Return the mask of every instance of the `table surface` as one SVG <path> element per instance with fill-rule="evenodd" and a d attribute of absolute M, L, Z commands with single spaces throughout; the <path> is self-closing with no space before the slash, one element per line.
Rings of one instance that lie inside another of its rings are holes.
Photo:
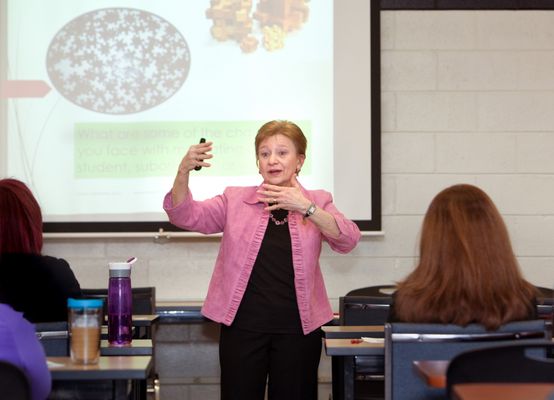
<path fill-rule="evenodd" d="M 423 361 L 414 361 L 413 364 L 414 368 L 420 377 L 425 381 L 428 386 L 436 388 L 446 388 L 446 372 L 450 361 L 444 360 L 425 360 Z"/>
<path fill-rule="evenodd" d="M 142 380 L 146 379 L 152 367 L 152 356 L 100 356 L 98 364 L 86 365 L 76 364 L 71 361 L 70 357 L 47 357 L 49 369 L 53 380 L 98 380 L 102 379 L 113 380 Z"/>
<path fill-rule="evenodd" d="M 101 336 L 103 339 L 107 339 L 108 335 L 108 326 L 106 325 L 102 325 L 101 328 Z M 132 328 L 132 333 L 134 337 L 136 330 L 137 327 L 133 325 Z"/>
<path fill-rule="evenodd" d="M 378 339 L 371 343 L 362 341 L 360 337 L 369 336 L 374 336 L 378 333 L 380 337 L 384 331 L 384 325 L 368 325 L 366 326 L 323 326 L 322 329 L 325 335 L 325 346 L 326 354 L 330 356 L 344 356 L 367 355 L 384 355 L 384 339 Z"/>
<path fill-rule="evenodd" d="M 360 333 L 360 336 L 363 336 L 364 333 L 384 333 L 384 325 L 374 325 L 358 326 L 340 325 L 338 326 L 323 326 L 322 329 L 326 336 L 331 335 L 337 333 L 341 333 L 345 332 L 350 333 Z"/>
<path fill-rule="evenodd" d="M 453 387 L 454 393 L 454 398 L 460 400 L 492 400 L 496 399 L 509 400 L 529 400 L 548 399 L 549 395 L 554 395 L 554 384 L 520 383 L 469 383 L 467 384 L 458 384 Z M 436 388 L 446 388 L 446 372 L 450 361 L 444 360 L 413 361 L 414 368 L 418 374 L 425 382 L 428 386 Z"/>
<path fill-rule="evenodd" d="M 324 341 L 325 343 L 326 354 L 330 356 L 345 356 L 368 355 L 384 355 L 384 340 L 378 338 L 376 334 L 384 331 L 384 325 L 371 325 L 367 326 L 326 326 L 322 327 L 325 337 Z M 361 342 L 355 339 L 360 339 L 365 336 L 373 336 L 376 343 Z M 552 341 L 554 344 L 554 337 Z"/>
<path fill-rule="evenodd" d="M 325 339 L 360 339 L 361 337 L 384 338 L 384 325 L 370 325 L 368 326 L 323 326 L 322 329 L 324 333 Z"/>
<path fill-rule="evenodd" d="M 156 314 L 153 314 L 149 315 L 133 315 L 132 320 L 132 324 L 135 326 L 149 326 L 158 321 L 160 317 L 160 316 Z"/>
<path fill-rule="evenodd" d="M 453 386 L 454 399 L 457 400 L 548 400 L 550 396 L 554 395 L 554 384 L 538 383 L 480 383 L 478 384 L 473 383 L 469 384 L 458 384 Z"/>
<path fill-rule="evenodd" d="M 151 339 L 133 339 L 131 343 L 127 345 L 122 346 L 112 345 L 106 340 L 101 340 L 101 345 L 100 350 L 102 356 L 115 356 L 138 355 L 152 355 L 153 351 L 153 344 Z"/>
<path fill-rule="evenodd" d="M 334 338 L 332 339 L 325 339 L 325 346 L 326 354 L 332 356 L 344 356 L 367 355 L 384 355 L 384 345 L 383 340 L 375 343 L 371 343 L 363 341 L 360 339 L 354 339 Z"/>
<path fill-rule="evenodd" d="M 149 326 L 158 321 L 160 317 L 159 315 L 155 314 L 136 314 L 132 315 L 132 325 L 135 326 Z M 106 314 L 104 317 L 104 321 L 107 322 L 108 317 Z"/>

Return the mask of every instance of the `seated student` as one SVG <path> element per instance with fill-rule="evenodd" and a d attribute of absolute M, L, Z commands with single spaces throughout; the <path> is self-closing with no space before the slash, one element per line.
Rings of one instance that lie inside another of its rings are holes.
<path fill-rule="evenodd" d="M 34 326 L 23 318 L 22 314 L 13 310 L 9 305 L 0 303 L 0 360 L 9 362 L 17 366 L 23 371 L 27 378 L 31 392 L 31 398 L 34 400 L 45 400 L 50 392 L 51 388 L 51 376 L 47 365 L 45 353 L 43 348 L 36 336 Z"/>
<path fill-rule="evenodd" d="M 8 304 L 18 311 L 22 312 L 25 318 L 33 323 L 42 322 L 67 320 L 67 298 L 81 296 L 81 288 L 69 265 L 65 260 L 41 255 L 43 241 L 42 232 L 42 215 L 38 203 L 27 186 L 20 181 L 13 179 L 1 179 L 0 184 L 0 303 Z"/>
<path fill-rule="evenodd" d="M 459 184 L 441 191 L 431 202 L 424 219 L 421 233 L 419 262 L 414 271 L 399 283 L 389 315 L 389 322 L 451 323 L 464 326 L 470 323 L 480 323 L 491 331 L 508 322 L 537 318 L 536 304 L 537 289 L 523 278 L 512 249 L 507 229 L 499 212 L 487 194 L 477 187 L 466 184 Z"/>

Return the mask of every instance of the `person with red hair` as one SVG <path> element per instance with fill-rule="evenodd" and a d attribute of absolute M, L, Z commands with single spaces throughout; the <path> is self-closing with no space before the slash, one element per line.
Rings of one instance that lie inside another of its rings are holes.
<path fill-rule="evenodd" d="M 0 179 L 0 303 L 8 304 L 15 310 L 23 313 L 24 317 L 32 323 L 67 320 L 67 298 L 81 296 L 81 288 L 69 265 L 65 260 L 47 256 L 41 254 L 43 244 L 42 227 L 42 214 L 39 204 L 28 187 L 21 181 L 14 179 Z"/>
<path fill-rule="evenodd" d="M 488 195 L 478 187 L 467 184 L 458 184 L 442 190 L 432 201 L 424 217 L 419 246 L 419 261 L 415 269 L 405 279 L 398 283 L 389 315 L 389 322 L 410 322 L 456 324 L 464 326 L 471 323 L 480 323 L 491 331 L 510 321 L 537 319 L 536 305 L 537 289 L 523 278 L 513 251 L 507 229 L 501 215 Z"/>

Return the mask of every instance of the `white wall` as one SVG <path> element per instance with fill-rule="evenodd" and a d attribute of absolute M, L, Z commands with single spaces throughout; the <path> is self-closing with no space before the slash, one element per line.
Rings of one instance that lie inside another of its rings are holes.
<path fill-rule="evenodd" d="M 329 294 L 336 307 L 336 299 L 351 289 L 368 285 L 390 283 L 403 277 L 414 266 L 418 233 L 423 214 L 432 197 L 441 189 L 454 183 L 465 182 L 476 184 L 489 193 L 505 217 L 524 275 L 535 284 L 550 287 L 554 284 L 554 74 L 554 11 L 382 11 L 381 15 L 382 75 L 382 129 L 383 223 L 384 237 L 366 237 L 350 255 L 338 255 L 325 248 L 321 260 Z M 159 300 L 201 300 L 205 295 L 218 248 L 218 239 L 173 239 L 165 243 L 156 243 L 151 239 L 47 239 L 44 253 L 67 258 L 83 287 L 107 286 L 107 261 L 124 259 L 132 255 L 140 257 L 132 276 L 134 286 L 156 285 Z M 160 188 L 160 204 L 166 188 Z"/>

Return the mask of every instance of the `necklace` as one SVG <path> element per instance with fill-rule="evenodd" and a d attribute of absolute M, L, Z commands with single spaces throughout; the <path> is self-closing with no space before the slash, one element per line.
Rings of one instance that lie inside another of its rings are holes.
<path fill-rule="evenodd" d="M 277 226 L 286 224 L 288 220 L 288 217 L 286 217 L 282 220 L 280 220 L 276 219 L 274 215 L 271 212 L 269 215 L 271 220 L 277 225 Z"/>

